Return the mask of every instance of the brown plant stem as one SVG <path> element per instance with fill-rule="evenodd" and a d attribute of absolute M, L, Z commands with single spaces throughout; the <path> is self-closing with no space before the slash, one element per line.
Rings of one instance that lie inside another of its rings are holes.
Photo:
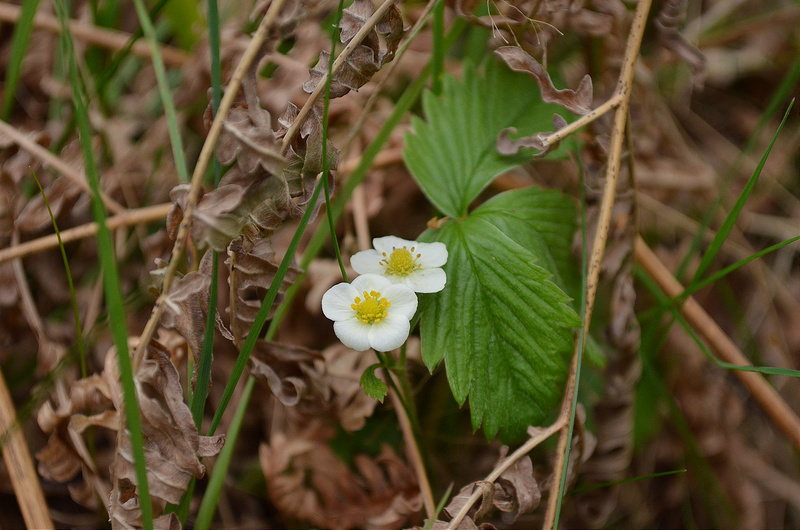
<path fill-rule="evenodd" d="M 106 220 L 106 226 L 111 230 L 126 226 L 139 225 L 164 219 L 172 206 L 170 202 L 147 207 L 127 210 Z M 0 263 L 42 252 L 58 246 L 58 237 L 55 233 L 0 250 Z M 59 232 L 64 244 L 96 235 L 98 227 L 96 223 L 92 222 Z"/>
<path fill-rule="evenodd" d="M 132 35 L 125 32 L 95 26 L 73 20 L 69 23 L 71 33 L 73 37 L 82 41 L 115 50 L 123 49 L 128 43 Z M 56 34 L 61 34 L 60 24 L 56 18 L 39 11 L 35 16 L 33 24 L 34 29 L 44 30 Z M 169 46 L 161 45 L 160 50 L 165 63 L 174 66 L 180 66 L 188 60 L 189 56 L 185 51 Z M 19 18 L 21 8 L 18 6 L 0 2 L 0 20 L 15 23 Z M 143 41 L 135 41 L 131 49 L 131 54 L 149 59 L 151 53 L 147 43 Z"/>
<path fill-rule="evenodd" d="M 553 424 L 543 429 L 529 429 L 530 438 L 520 447 L 500 463 L 495 468 L 484 480 L 488 482 L 492 482 L 496 480 L 506 471 L 518 461 L 537 446 L 556 432 L 564 427 L 568 417 L 562 414 L 557 419 Z M 448 524 L 448 528 L 457 528 L 459 524 L 467 514 L 470 508 L 481 498 L 483 494 L 480 488 L 476 488 L 458 512 Z"/>
<path fill-rule="evenodd" d="M 233 104 L 246 73 L 258 55 L 269 34 L 271 28 L 277 23 L 279 13 L 286 0 L 275 0 L 270 6 L 236 68 L 228 85 L 200 153 L 192 176 L 187 203 L 178 231 L 169 264 L 163 278 L 162 292 L 155 303 L 150 317 L 143 330 L 132 360 L 134 373 L 144 356 L 146 348 L 153 336 L 161 318 L 167 297 L 179 263 L 184 253 L 191 227 L 192 215 L 197 204 L 202 186 L 202 179 L 209 164 L 224 121 Z"/>
<path fill-rule="evenodd" d="M 324 92 L 326 88 L 328 76 L 335 75 L 344 63 L 346 59 L 352 52 L 374 28 L 390 8 L 394 6 L 399 0 L 386 0 L 373 14 L 348 43 L 333 63 L 330 73 L 322 76 L 319 81 L 315 89 L 311 94 L 284 136 L 280 152 L 285 153 L 296 135 L 314 104 Z"/>
<path fill-rule="evenodd" d="M 14 405 L 3 375 L 0 370 L 0 433 L 7 433 L 7 438 L 1 445 L 3 457 L 26 527 L 30 529 L 50 529 L 55 528 L 50 516 L 45 498 L 27 445 L 23 434 L 16 422 L 16 417 Z"/>
<path fill-rule="evenodd" d="M 760 404 L 772 420 L 788 437 L 795 446 L 800 449 L 800 419 L 760 373 L 733 369 L 733 373 Z M 752 366 L 746 357 L 694 298 L 690 296 L 681 306 L 680 311 L 694 329 L 698 331 L 724 362 L 741 366 Z M 685 289 L 639 236 L 634 244 L 634 254 L 637 261 L 669 297 L 679 296 Z"/>
<path fill-rule="evenodd" d="M 50 167 L 68 179 L 72 181 L 87 193 L 92 194 L 91 190 L 84 176 L 83 176 L 45 148 L 37 143 L 14 127 L 0 119 L 0 135 L 6 135 L 22 149 L 26 151 L 41 162 Z M 113 212 L 118 214 L 124 212 L 125 208 L 101 191 L 101 198 L 105 206 Z"/>
<path fill-rule="evenodd" d="M 615 96 L 611 101 L 618 100 L 614 113 L 606 172 L 605 185 L 588 267 L 582 341 L 576 341 L 576 347 L 573 358 L 573 366 L 575 366 L 577 357 L 583 354 L 579 345 L 585 345 L 591 320 L 603 257 L 607 240 L 615 198 L 630 99 L 633 85 L 634 69 L 639 52 L 652 0 L 641 0 L 637 5 L 627 42 Z M 559 510 L 559 499 L 566 468 L 568 464 L 566 456 L 571 434 L 571 421 L 561 428 L 556 456 L 553 484 L 551 488 L 545 518 L 544 529 L 554 528 Z M 570 417 L 576 389 L 577 370 L 573 369 L 570 373 L 560 415 Z"/>

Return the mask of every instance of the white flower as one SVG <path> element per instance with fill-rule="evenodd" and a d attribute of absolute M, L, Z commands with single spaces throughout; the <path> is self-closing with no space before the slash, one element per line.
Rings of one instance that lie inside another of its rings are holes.
<path fill-rule="evenodd" d="M 446 273 L 440 267 L 447 263 L 448 255 L 446 246 L 441 242 L 429 243 L 423 243 L 405 240 L 394 236 L 388 236 L 373 239 L 374 249 L 359 252 L 351 257 L 351 264 L 354 270 L 361 274 L 371 273 L 383 276 L 396 284 L 403 284 L 420 293 L 431 293 L 440 291 L 444 288 L 446 281 Z"/>
<path fill-rule="evenodd" d="M 409 287 L 401 284 L 394 284 L 384 277 L 372 274 L 365 274 L 354 279 L 352 283 L 340 283 L 332 287 L 322 297 L 322 310 L 326 317 L 334 321 L 334 331 L 343 344 L 355 350 L 364 351 L 370 348 L 383 352 L 392 350 L 401 346 L 406 340 L 410 331 L 410 320 L 417 309 L 417 297 Z"/>

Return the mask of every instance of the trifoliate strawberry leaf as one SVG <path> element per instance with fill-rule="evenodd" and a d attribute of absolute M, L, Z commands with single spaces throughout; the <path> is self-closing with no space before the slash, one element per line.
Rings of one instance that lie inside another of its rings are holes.
<path fill-rule="evenodd" d="M 496 146 L 498 133 L 508 127 L 516 127 L 518 137 L 553 130 L 553 114 L 558 113 L 570 120 L 573 116 L 558 105 L 543 103 L 538 86 L 529 76 L 515 72 L 493 59 L 486 62 L 485 74 L 479 75 L 470 63 L 465 63 L 463 81 L 445 75 L 442 93 L 439 97 L 430 92 L 423 94 L 423 109 L 426 122 L 416 117 L 412 119 L 413 132 L 406 134 L 404 156 L 406 164 L 428 198 L 439 210 L 449 217 L 458 218 L 466 214 L 470 204 L 497 175 L 532 159 L 530 149 L 511 157 L 498 154 Z M 562 147 L 547 156 L 564 156 Z"/>
<path fill-rule="evenodd" d="M 374 372 L 377 368 L 381 367 L 381 364 L 377 363 L 370 366 L 365 370 L 360 379 L 360 385 L 363 389 L 366 395 L 374 399 L 378 400 L 382 403 L 388 391 L 387 385 L 376 376 Z"/>
<path fill-rule="evenodd" d="M 580 326 L 580 319 L 569 305 L 571 299 L 555 283 L 550 272 L 543 267 L 552 263 L 546 248 L 528 249 L 516 242 L 496 225 L 504 222 L 490 208 L 483 212 L 481 207 L 466 219 L 447 221 L 439 229 L 426 231 L 419 240 L 444 242 L 450 255 L 444 268 L 447 274 L 447 284 L 441 292 L 423 296 L 420 304 L 422 357 L 431 371 L 444 359 L 452 392 L 461 405 L 469 397 L 473 427 L 477 429 L 482 424 L 488 438 L 499 432 L 502 440 L 514 440 L 524 436 L 527 426 L 540 424 L 558 405 L 568 368 L 568 357 L 572 344 L 571 327 Z"/>

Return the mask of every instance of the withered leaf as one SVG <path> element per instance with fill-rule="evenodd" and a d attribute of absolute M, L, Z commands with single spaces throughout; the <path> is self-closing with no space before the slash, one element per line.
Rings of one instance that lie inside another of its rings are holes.
<path fill-rule="evenodd" d="M 320 434 L 308 430 L 302 437 L 288 439 L 282 432 L 274 435 L 270 444 L 263 443 L 259 449 L 259 459 L 267 481 L 267 489 L 273 503 L 285 516 L 307 521 L 314 525 L 329 528 L 399 528 L 422 508 L 421 498 L 413 472 L 388 446 L 384 446 L 380 455 L 374 460 L 359 454 L 355 459 L 358 474 L 350 470 L 333 452 L 325 442 L 317 440 Z"/>
<path fill-rule="evenodd" d="M 223 250 L 231 240 L 239 236 L 244 224 L 244 218 L 234 212 L 241 204 L 247 190 L 243 187 L 231 185 L 221 185 L 217 189 L 202 195 L 193 211 L 192 218 L 191 237 L 197 246 L 207 246 L 218 251 Z M 178 184 L 170 193 L 170 200 L 174 203 L 167 217 L 167 229 L 171 238 L 175 239 L 187 205 L 190 186 L 186 184 Z"/>
<path fill-rule="evenodd" d="M 566 89 L 560 90 L 555 88 L 549 75 L 538 61 L 521 49 L 515 46 L 504 46 L 495 50 L 496 54 L 502 58 L 512 70 L 529 74 L 536 80 L 540 87 L 542 99 L 546 102 L 556 103 L 579 115 L 584 115 L 590 113 L 593 97 L 592 79 L 588 74 L 584 76 L 576 90 Z"/>
<path fill-rule="evenodd" d="M 346 59 L 331 81 L 331 98 L 342 97 L 351 90 L 357 90 L 367 82 L 382 66 L 393 58 L 403 33 L 403 24 L 400 12 L 396 6 L 392 6 L 376 25 Z M 343 13 L 340 25 L 340 38 L 342 43 L 349 43 L 364 26 L 374 12 L 374 6 L 371 0 L 355 0 Z M 310 78 L 302 87 L 308 93 L 312 93 L 317 87 L 322 79 L 328 72 L 330 61 L 330 54 L 323 50 L 316 65 L 310 71 Z M 384 36 L 385 49 L 381 45 L 379 34 Z"/>
<path fill-rule="evenodd" d="M 537 149 L 539 152 L 534 155 L 537 157 L 542 157 L 559 147 L 560 142 L 555 142 L 545 145 L 542 141 L 553 133 L 542 132 L 529 136 L 513 140 L 509 135 L 517 132 L 516 127 L 510 127 L 499 131 L 496 144 L 497 151 L 504 155 L 513 155 L 517 154 L 520 148 L 530 148 Z M 566 119 L 555 113 L 553 119 L 554 130 L 558 131 L 567 125 Z"/>
<path fill-rule="evenodd" d="M 507 523 L 513 523 L 519 515 L 533 511 L 538 507 L 541 499 L 541 492 L 533 474 L 533 467 L 530 457 L 526 455 L 518 461 L 498 478 L 495 485 L 494 506 L 504 512 L 503 521 Z M 504 446 L 503 453 L 508 451 Z"/>
<path fill-rule="evenodd" d="M 696 75 L 701 73 L 705 70 L 706 59 L 705 55 L 679 32 L 679 25 L 686 19 L 686 1 L 678 0 L 669 0 L 662 3 L 662 7 L 656 17 L 655 24 L 658 34 L 659 40 L 663 45 L 689 64 Z"/>
<path fill-rule="evenodd" d="M 352 90 L 356 91 L 370 80 L 379 68 L 379 63 L 372 48 L 362 44 L 356 47 L 346 59 L 331 81 L 330 99 L 342 97 Z M 323 77 L 327 75 L 330 64 L 330 54 L 326 51 L 321 51 L 317 64 L 310 71 L 310 79 L 303 84 L 303 89 L 308 93 L 312 93 L 320 82 Z"/>
<path fill-rule="evenodd" d="M 280 146 L 272 129 L 271 114 L 259 103 L 255 70 L 251 69 L 243 78 L 242 85 L 245 101 L 231 109 L 223 124 L 216 150 L 219 161 L 226 165 L 232 163 L 235 159 L 240 169 L 246 173 L 253 172 L 258 164 L 271 175 L 279 175 L 287 162 L 281 154 Z M 210 109 L 207 113 L 210 121 Z"/>
<path fill-rule="evenodd" d="M 213 263 L 213 252 L 206 252 L 201 260 L 197 271 L 192 271 L 174 282 L 166 299 L 165 309 L 161 319 L 161 324 L 166 327 L 174 329 L 186 340 L 195 362 L 195 371 L 192 379 L 194 384 L 205 332 L 209 308 L 211 279 Z M 216 308 L 214 308 L 216 327 L 227 339 L 233 340 L 232 336 L 225 326 Z"/>
<path fill-rule="evenodd" d="M 205 472 L 205 468 L 199 461 L 200 452 L 207 453 L 221 449 L 225 435 L 215 436 L 201 442 L 204 437 L 199 436 L 188 407 L 184 402 L 180 377 L 167 352 L 157 341 L 151 341 L 146 350 L 146 356 L 137 370 L 135 379 L 142 423 L 146 464 L 151 495 L 157 501 L 178 504 L 192 477 L 201 478 Z M 141 521 L 130 437 L 127 428 L 118 438 L 118 456 L 112 470 L 114 479 L 109 512 L 112 527 L 141 526 Z M 121 393 L 119 387 L 115 355 L 108 355 L 104 374 L 111 387 L 115 407 L 118 411 L 122 409 Z"/>
<path fill-rule="evenodd" d="M 229 281 L 234 295 L 230 304 L 231 320 L 231 330 L 236 340 L 243 340 L 252 325 L 279 266 L 274 260 L 276 256 L 269 240 L 265 239 L 258 240 L 251 249 L 246 250 L 240 238 L 230 243 L 227 252 L 229 257 L 225 262 L 229 269 Z M 301 270 L 292 264 L 282 280 L 279 290 L 269 314 L 271 316 L 278 305 L 282 302 L 285 291 L 295 280 Z"/>
<path fill-rule="evenodd" d="M 64 213 L 68 212 L 81 196 L 82 190 L 67 178 L 59 177 L 46 187 L 44 191 L 53 214 L 57 221 Z M 23 232 L 33 233 L 52 228 L 52 223 L 50 215 L 41 194 L 37 194 L 27 204 L 17 218 L 15 226 Z"/>
<path fill-rule="evenodd" d="M 320 353 L 298 346 L 284 345 L 272 342 L 258 341 L 250 357 L 251 365 L 251 372 L 257 379 L 265 381 L 273 394 L 284 406 L 296 406 L 307 391 L 306 375 L 311 371 L 315 361 L 321 361 L 322 357 Z"/>

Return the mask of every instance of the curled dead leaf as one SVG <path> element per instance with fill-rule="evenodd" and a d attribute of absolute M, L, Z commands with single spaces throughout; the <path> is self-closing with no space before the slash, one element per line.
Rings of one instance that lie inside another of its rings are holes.
<path fill-rule="evenodd" d="M 322 358 L 320 354 L 309 349 L 296 346 L 282 345 L 274 342 L 258 341 L 250 357 L 251 367 L 251 372 L 257 379 L 265 381 L 273 394 L 284 406 L 295 406 L 309 390 L 306 375 L 312 371 L 314 362 Z"/>
<path fill-rule="evenodd" d="M 549 75 L 538 61 L 521 49 L 515 46 L 504 46 L 495 50 L 496 54 L 501 57 L 512 70 L 529 74 L 536 80 L 540 88 L 543 101 L 558 104 L 579 115 L 584 115 L 590 113 L 593 97 L 592 79 L 588 74 L 584 76 L 576 90 L 566 89 L 560 90 L 555 88 Z"/>
<path fill-rule="evenodd" d="M 403 24 L 400 12 L 396 6 L 392 6 L 376 25 L 346 59 L 331 81 L 331 98 L 342 97 L 352 90 L 356 91 L 367 82 L 385 64 L 393 58 L 403 33 Z M 345 44 L 350 42 L 374 13 L 374 6 L 372 0 L 355 0 L 343 13 L 340 25 L 340 41 Z M 312 93 L 327 74 L 330 62 L 330 54 L 323 50 L 316 65 L 310 71 L 310 79 L 302 86 L 307 93 Z M 383 37 L 385 48 L 381 46 L 379 35 Z"/>
<path fill-rule="evenodd" d="M 520 148 L 531 148 L 539 150 L 534 156 L 541 157 L 558 148 L 561 142 L 545 143 L 543 141 L 553 133 L 541 132 L 527 137 L 523 137 L 516 140 L 510 138 L 509 134 L 513 134 L 517 132 L 516 128 L 510 127 L 500 131 L 497 138 L 496 147 L 499 153 L 505 155 L 514 155 L 518 153 Z M 567 123 L 563 117 L 555 113 L 553 119 L 554 130 L 557 131 L 565 127 Z"/>
<path fill-rule="evenodd" d="M 278 269 L 278 265 L 275 261 L 275 254 L 269 240 L 263 239 L 259 240 L 249 250 L 245 249 L 242 238 L 230 243 L 227 251 L 229 257 L 226 261 L 230 271 L 229 280 L 234 295 L 229 309 L 231 313 L 231 331 L 237 341 L 243 340 L 252 325 Z M 290 266 L 282 281 L 269 315 L 271 315 L 282 301 L 285 291 L 295 280 L 301 271 L 295 266 Z"/>
<path fill-rule="evenodd" d="M 209 308 L 213 252 L 206 252 L 201 260 L 197 271 L 189 272 L 183 277 L 173 282 L 169 293 L 165 301 L 165 309 L 160 322 L 164 327 L 174 329 L 186 340 L 195 362 L 192 380 L 194 384 L 205 332 Z M 232 336 L 225 326 L 215 307 L 215 326 L 226 339 L 233 340 Z"/>
<path fill-rule="evenodd" d="M 145 456 L 149 487 L 156 506 L 166 503 L 178 504 L 192 477 L 199 478 L 206 472 L 198 457 L 216 454 L 224 443 L 224 435 L 209 437 L 199 436 L 188 407 L 184 402 L 180 377 L 167 352 L 157 341 L 151 341 L 147 348 L 145 357 L 136 373 L 135 380 L 142 423 Z M 118 455 L 112 468 L 113 487 L 108 509 L 113 528 L 141 526 L 141 512 L 139 508 L 132 448 L 129 434 L 127 430 L 118 435 Z M 119 411 L 123 406 L 116 366 L 116 355 L 108 355 L 104 375 L 108 379 L 115 408 Z"/>
<path fill-rule="evenodd" d="M 399 528 L 418 514 L 423 505 L 413 471 L 387 446 L 383 447 L 380 455 L 373 459 L 361 454 L 355 457 L 355 472 L 343 463 L 311 428 L 299 437 L 289 439 L 283 433 L 276 434 L 269 444 L 263 443 L 259 449 L 259 459 L 266 478 L 268 494 L 278 510 L 288 517 L 307 521 L 314 525 L 329 528 Z"/>
<path fill-rule="evenodd" d="M 232 108 L 225 119 L 216 148 L 217 157 L 222 164 L 228 165 L 235 161 L 241 170 L 246 173 L 253 172 L 258 165 L 272 175 L 280 175 L 286 164 L 286 159 L 281 155 L 280 146 L 272 129 L 271 114 L 261 106 L 258 95 L 255 69 L 251 69 L 242 80 L 242 88 L 245 100 Z M 206 113 L 206 121 L 211 122 L 211 108 L 210 103 Z"/>
<path fill-rule="evenodd" d="M 82 194 L 82 190 L 67 178 L 59 177 L 43 189 L 53 215 L 57 221 L 70 211 Z M 41 194 L 36 194 L 19 214 L 14 225 L 23 232 L 36 233 L 45 230 L 52 230 L 52 221 L 47 207 Z"/>

